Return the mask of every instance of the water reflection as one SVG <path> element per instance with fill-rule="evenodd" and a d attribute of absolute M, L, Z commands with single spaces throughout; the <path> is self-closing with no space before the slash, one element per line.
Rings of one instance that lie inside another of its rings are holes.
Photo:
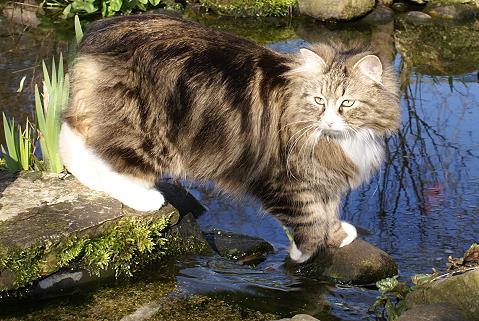
<path fill-rule="evenodd" d="M 479 241 L 479 133 L 476 129 L 479 118 L 479 88 L 477 72 L 479 65 L 478 22 L 455 26 L 414 26 L 397 19 L 394 23 L 377 26 L 355 25 L 321 25 L 310 20 L 283 22 L 271 22 L 266 27 L 274 37 L 268 39 L 267 32 L 261 32 L 261 38 L 251 31 L 259 22 L 255 19 L 252 25 L 242 26 L 236 21 L 222 21 L 215 26 L 245 35 L 265 43 L 276 40 L 268 45 L 273 50 L 292 52 L 312 41 L 322 41 L 369 44 L 385 58 L 392 60 L 401 80 L 402 125 L 398 135 L 388 140 L 388 159 L 380 172 L 367 184 L 352 192 L 344 199 L 342 217 L 369 231 L 363 238 L 393 255 L 404 278 L 418 272 L 429 272 L 432 267 L 443 269 L 447 255 L 459 255 L 474 241 Z M 315 315 L 322 320 L 373 320 L 367 311 L 377 292 L 359 288 L 335 288 L 318 281 L 299 278 L 284 272 L 280 265 L 286 255 L 287 239 L 277 222 L 263 213 L 256 202 L 250 199 L 232 200 L 208 186 L 190 187 L 191 192 L 208 208 L 208 212 L 198 219 L 204 230 L 216 228 L 264 238 L 274 245 L 276 252 L 257 267 L 242 266 L 217 258 L 196 258 L 180 263 L 176 286 L 178 291 L 209 293 L 209 295 L 267 312 L 280 312 L 285 315 L 303 312 Z M 28 113 L 31 109 L 31 94 L 28 90 L 24 95 L 14 95 L 20 76 L 12 76 L 12 71 L 36 66 L 41 58 L 50 57 L 57 47 L 50 41 L 37 39 L 34 32 L 11 38 L 7 32 L 7 42 L 0 42 L 0 89 L 2 109 L 6 107 L 11 115 L 20 116 L 19 110 Z M 216 22 L 194 18 L 210 25 Z"/>

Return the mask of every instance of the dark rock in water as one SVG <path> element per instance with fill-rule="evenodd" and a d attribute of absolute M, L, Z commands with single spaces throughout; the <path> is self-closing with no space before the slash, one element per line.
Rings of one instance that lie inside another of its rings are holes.
<path fill-rule="evenodd" d="M 222 256 L 247 264 L 254 264 L 264 260 L 264 255 L 273 252 L 274 250 L 273 246 L 264 240 L 260 238 L 226 232 L 218 230 L 215 231 L 204 233 L 206 239 L 212 248 Z"/>
<path fill-rule="evenodd" d="M 419 11 L 411 11 L 404 15 L 404 19 L 408 22 L 415 24 L 426 24 L 431 22 L 432 17 L 429 15 L 423 12 Z"/>
<path fill-rule="evenodd" d="M 427 5 L 424 11 L 431 16 L 436 18 L 445 19 L 449 19 L 457 21 L 467 21 L 473 19 L 478 15 L 478 9 L 468 5 L 462 4 L 453 4 L 449 5 Z"/>
<path fill-rule="evenodd" d="M 191 254 L 212 255 L 213 251 L 209 245 L 202 232 L 193 214 L 189 213 L 184 216 L 180 218 L 179 222 L 174 226 L 170 230 L 169 234 L 174 236 L 177 244 L 172 244 L 173 248 L 180 244 L 179 248 L 175 248 L 174 252 L 180 254 L 183 252 L 186 252 L 182 254 Z"/>
<path fill-rule="evenodd" d="M 406 305 L 408 309 L 413 309 L 418 305 L 440 303 L 446 303 L 455 306 L 462 311 L 466 320 L 475 321 L 479 321 L 479 306 L 478 302 L 479 294 L 479 267 L 463 274 L 451 276 L 439 279 L 433 283 L 418 287 L 406 296 Z"/>
<path fill-rule="evenodd" d="M 428 304 L 426 305 L 418 305 L 411 309 L 404 312 L 396 321 L 467 321 L 463 314 L 456 306 L 448 304 Z"/>
<path fill-rule="evenodd" d="M 301 14 L 307 15 L 320 20 L 350 20 L 364 15 L 373 9 L 375 5 L 375 0 L 337 0 L 333 1 L 329 0 L 299 0 L 298 3 Z"/>
<path fill-rule="evenodd" d="M 358 285 L 365 285 L 374 283 L 379 280 L 396 275 L 398 273 L 396 264 L 388 254 L 372 245 L 362 240 L 357 239 L 349 245 L 341 248 L 332 249 L 328 249 L 318 255 L 310 261 L 299 265 L 287 260 L 286 267 L 294 270 L 298 273 L 307 277 L 332 279 L 336 281 Z"/>
<path fill-rule="evenodd" d="M 409 11 L 409 5 L 404 2 L 395 2 L 391 7 L 394 11 L 402 13 L 402 12 L 406 12 Z"/>
<path fill-rule="evenodd" d="M 378 25 L 385 24 L 393 20 L 394 16 L 394 11 L 391 9 L 387 7 L 382 5 L 378 5 L 374 10 L 362 19 L 363 22 L 374 25 Z"/>

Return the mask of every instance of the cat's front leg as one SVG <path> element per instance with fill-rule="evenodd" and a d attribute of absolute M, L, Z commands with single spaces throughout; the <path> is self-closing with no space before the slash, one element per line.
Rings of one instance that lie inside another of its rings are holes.
<path fill-rule="evenodd" d="M 354 226 L 338 219 L 337 210 L 338 202 L 330 202 L 325 204 L 319 203 L 303 207 L 291 213 L 287 216 L 283 216 L 283 221 L 293 229 L 294 235 L 294 239 L 289 248 L 289 254 L 292 260 L 298 263 L 302 263 L 308 260 L 316 254 L 320 250 L 329 247 L 342 247 L 351 243 L 357 236 L 357 232 Z"/>

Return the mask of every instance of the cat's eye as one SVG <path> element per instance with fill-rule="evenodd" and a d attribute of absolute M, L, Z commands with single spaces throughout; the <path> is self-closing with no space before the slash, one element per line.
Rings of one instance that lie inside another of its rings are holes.
<path fill-rule="evenodd" d="M 325 100 L 321 97 L 314 97 L 315 102 L 320 105 L 324 105 L 325 104 Z"/>
<path fill-rule="evenodd" d="M 355 101 L 353 100 L 343 100 L 341 104 L 341 107 L 350 107 L 354 105 Z"/>

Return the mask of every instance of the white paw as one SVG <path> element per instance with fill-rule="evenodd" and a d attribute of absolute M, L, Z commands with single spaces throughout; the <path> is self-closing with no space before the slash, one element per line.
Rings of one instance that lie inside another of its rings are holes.
<path fill-rule="evenodd" d="M 145 189 L 138 193 L 131 193 L 127 195 L 123 195 L 117 198 L 119 200 L 124 204 L 138 211 L 152 211 L 160 209 L 164 205 L 165 201 L 164 197 L 160 192 L 155 189 Z"/>
<path fill-rule="evenodd" d="M 347 234 L 347 236 L 342 242 L 339 247 L 343 247 L 350 244 L 351 243 L 357 238 L 357 231 L 355 227 L 351 224 L 344 221 L 341 221 L 341 225 L 343 229 Z"/>
<path fill-rule="evenodd" d="M 298 263 L 302 263 L 306 261 L 310 258 L 310 255 L 303 254 L 297 247 L 294 241 L 290 244 L 289 251 L 289 255 L 292 260 Z"/>

